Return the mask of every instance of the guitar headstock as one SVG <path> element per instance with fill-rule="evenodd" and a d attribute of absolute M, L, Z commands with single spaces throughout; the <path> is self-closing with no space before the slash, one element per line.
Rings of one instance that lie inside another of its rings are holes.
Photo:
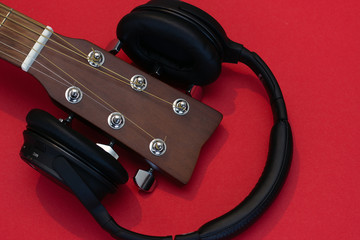
<path fill-rule="evenodd" d="M 219 124 L 222 118 L 221 114 L 215 110 L 128 64 L 95 45 L 84 40 L 67 38 L 54 33 L 44 47 L 28 72 L 33 75 L 39 80 L 54 100 L 100 129 L 139 154 L 153 166 L 184 184 L 189 181 L 197 161 L 201 148 Z"/>

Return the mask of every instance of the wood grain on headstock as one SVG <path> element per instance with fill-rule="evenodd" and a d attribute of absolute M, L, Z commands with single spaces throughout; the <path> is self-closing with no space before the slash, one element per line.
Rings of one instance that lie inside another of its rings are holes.
<path fill-rule="evenodd" d="M 43 49 L 42 54 L 38 59 L 39 63 L 35 63 L 33 68 L 28 71 L 39 80 L 53 99 L 99 128 L 139 154 L 170 176 L 185 184 L 189 181 L 197 161 L 202 146 L 219 124 L 222 118 L 220 113 L 182 93 L 108 53 L 87 41 L 67 38 L 54 35 L 50 38 L 65 45 L 70 49 L 74 50 L 73 46 L 87 54 L 93 49 L 99 50 L 105 54 L 105 64 L 99 68 L 90 67 L 86 58 L 79 56 L 51 41 L 47 42 L 47 47 Z M 80 88 L 85 94 L 81 102 L 76 104 L 68 103 L 64 96 L 66 89 L 71 86 L 67 83 L 59 85 L 59 81 L 64 83 L 63 79 Z M 148 84 L 146 89 L 151 95 L 133 90 L 130 86 L 124 83 L 137 73 L 146 77 Z M 110 113 L 116 111 L 121 112 L 126 118 L 126 125 L 117 131 L 108 126 L 107 119 Z M 161 156 L 154 156 L 149 149 L 149 145 L 153 138 L 159 138 L 165 140 L 167 147 L 165 154 Z M 171 103 L 179 98 L 186 99 L 190 105 L 190 112 L 182 117 L 174 113 Z M 41 69 L 46 75 L 34 69 Z M 72 45 L 64 44 L 64 39 Z M 125 81 L 115 73 L 125 77 Z M 52 49 L 56 49 L 63 54 L 58 53 Z M 44 66 L 50 70 L 46 70 Z"/>
<path fill-rule="evenodd" d="M 88 41 L 68 38 L 54 33 L 36 58 L 28 72 L 37 78 L 48 92 L 51 98 L 79 116 L 89 122 L 139 154 L 161 170 L 184 184 L 189 181 L 197 161 L 202 146 L 220 123 L 222 116 L 219 112 L 199 102 L 117 58 Z M 0 27 L 0 57 L 19 66 L 46 27 L 1 4 L 0 9 L 0 19 L 2 23 Z M 138 92 L 129 87 L 129 79 L 136 74 L 140 74 L 146 77 L 148 84 L 145 92 Z M 86 56 L 93 50 L 100 50 L 105 56 L 105 64 L 99 68 L 90 67 Z M 112 112 L 121 112 L 126 118 L 125 126 L 118 130 L 110 128 L 107 121 L 108 117 Z M 85 95 L 79 103 L 73 104 L 68 102 L 65 97 L 65 91 L 72 86 L 79 87 Z M 190 112 L 181 117 L 173 112 L 172 103 L 179 98 L 186 99 L 190 105 Z M 167 149 L 164 155 L 156 156 L 149 151 L 149 144 L 155 138 L 160 138 L 166 142 Z"/>

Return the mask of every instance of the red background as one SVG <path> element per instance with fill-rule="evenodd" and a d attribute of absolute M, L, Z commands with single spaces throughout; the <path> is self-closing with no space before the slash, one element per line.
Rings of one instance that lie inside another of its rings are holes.
<path fill-rule="evenodd" d="M 360 40 L 359 1 L 317 0 L 290 1 L 276 0 L 270 1 L 216 0 L 198 1 L 188 1 L 212 14 L 223 26 L 232 40 L 242 43 L 250 49 L 257 52 L 268 64 L 276 76 L 283 91 L 294 136 L 294 158 L 289 177 L 280 195 L 262 218 L 235 239 L 356 239 L 360 234 L 359 181 L 360 159 L 359 133 L 360 121 L 359 72 Z M 245 66 L 224 64 L 221 77 L 213 84 L 204 88 L 204 102 L 223 113 L 224 117 L 222 124 L 204 147 L 192 179 L 188 185 L 181 187 L 158 174 L 159 187 L 150 195 L 139 193 L 131 181 L 120 188 L 116 194 L 106 197 L 103 202 L 120 225 L 141 233 L 158 235 L 177 234 L 193 231 L 206 222 L 228 211 L 243 199 L 253 187 L 261 173 L 265 162 L 272 117 L 266 94 L 256 77 Z M 65 117 L 64 113 L 54 106 L 44 90 L 34 78 L 6 62 L 1 60 L 0 117 L 1 121 L 0 218 L 0 229 L 1 239 L 66 239 L 70 240 L 87 239 L 112 239 L 95 222 L 75 197 L 43 177 L 20 160 L 19 151 L 22 144 L 22 132 L 25 128 L 25 116 L 31 108 L 40 108 L 46 110 L 58 117 Z M 56 32 L 67 36 L 86 39 L 104 48 L 115 36 L 115 30 L 118 20 L 136 6 L 146 1 L 119 1 L 71 0 L 56 1 L 34 0 L 3 0 L 3 3 L 53 28 Z M 123 150 L 116 148 L 121 156 L 121 161 L 131 176 L 144 164 L 131 162 L 132 156 Z M 75 123 L 75 129 L 88 132 L 80 123 Z M 89 137 L 98 138 L 97 133 L 91 132 Z M 123 53 L 119 56 L 129 61 Z"/>

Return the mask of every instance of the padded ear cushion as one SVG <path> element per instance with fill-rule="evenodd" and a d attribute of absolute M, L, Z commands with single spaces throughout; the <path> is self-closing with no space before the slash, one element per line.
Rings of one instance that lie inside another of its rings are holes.
<path fill-rule="evenodd" d="M 51 140 L 67 148 L 87 161 L 87 164 L 94 168 L 111 181 L 120 184 L 126 183 L 128 179 L 128 175 L 125 169 L 109 154 L 85 137 L 68 126 L 62 123 L 57 119 L 48 113 L 38 109 L 34 109 L 29 112 L 26 118 L 28 124 L 27 128 L 34 131 Z"/>
<path fill-rule="evenodd" d="M 150 0 L 149 2 L 143 5 L 137 7 L 132 11 L 137 11 L 141 9 L 145 9 L 155 11 L 169 12 L 167 13 L 170 14 L 176 15 L 180 18 L 189 22 L 194 25 L 215 45 L 219 53 L 223 54 L 224 49 L 226 45 L 229 40 L 224 30 L 218 21 L 206 12 L 201 9 L 197 7 L 182 1 L 178 0 Z"/>
<path fill-rule="evenodd" d="M 163 1 L 152 1 L 147 4 L 137 8 L 123 18 L 119 22 L 117 30 L 117 35 L 119 39 L 123 44 L 123 49 L 132 60 L 141 67 L 148 71 L 153 72 L 160 70 L 160 77 L 169 80 L 171 84 L 175 82 L 183 86 L 190 85 L 206 85 L 216 80 L 220 73 L 223 53 L 219 40 L 205 24 L 197 20 L 189 13 L 175 6 L 157 7 Z M 183 2 L 173 1 L 165 1 L 177 4 Z"/>

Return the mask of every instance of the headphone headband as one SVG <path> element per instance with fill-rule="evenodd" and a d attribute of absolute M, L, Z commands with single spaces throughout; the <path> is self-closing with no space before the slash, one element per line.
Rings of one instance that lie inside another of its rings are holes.
<path fill-rule="evenodd" d="M 269 68 L 266 64 L 255 52 L 251 52 L 239 44 L 235 51 L 239 52 L 239 61 L 243 63 L 249 67 L 259 78 L 267 92 L 270 102 L 272 109 L 274 121 L 275 124 L 279 120 L 288 120 L 286 108 L 282 93 L 278 83 L 275 77 Z"/>

